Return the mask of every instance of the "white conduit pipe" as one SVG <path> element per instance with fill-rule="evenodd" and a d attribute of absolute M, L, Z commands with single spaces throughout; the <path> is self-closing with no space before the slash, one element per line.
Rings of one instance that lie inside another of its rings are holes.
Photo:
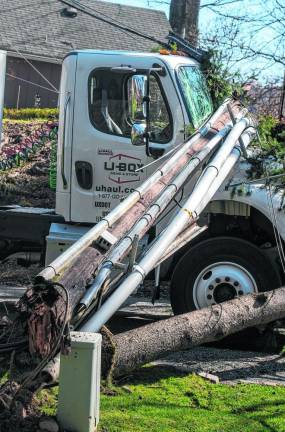
<path fill-rule="evenodd" d="M 177 215 L 153 245 L 148 252 L 134 268 L 133 272 L 131 273 L 101 307 L 80 329 L 80 331 L 87 331 L 96 332 L 105 324 L 120 307 L 129 296 L 144 279 L 147 274 L 154 268 L 166 249 L 185 228 L 199 215 L 228 175 L 230 170 L 237 161 L 240 155 L 240 151 L 234 147 L 239 137 L 242 137 L 245 147 L 247 147 L 252 138 L 251 130 L 242 133 L 249 123 L 247 119 L 242 119 L 236 124 L 213 160 L 210 166 L 205 168 L 204 174 L 186 202 L 183 208 L 179 210 Z M 220 161 L 221 158 L 225 163 L 225 168 Z M 229 158 L 229 162 L 224 160 Z M 214 163 L 218 164 L 215 167 Z"/>
<path fill-rule="evenodd" d="M 90 287 L 79 303 L 88 308 L 103 284 L 110 274 L 114 263 L 118 262 L 131 246 L 135 236 L 143 232 L 150 222 L 156 220 L 189 177 L 201 163 L 214 149 L 228 133 L 232 126 L 227 125 L 212 138 L 205 147 L 193 156 L 188 163 L 163 191 L 159 197 L 147 210 L 128 233 L 108 255 L 103 263 L 94 283 Z"/>
<path fill-rule="evenodd" d="M 188 141 L 178 149 L 168 161 L 167 161 L 159 168 L 144 182 L 133 192 L 111 211 L 108 215 L 92 228 L 77 241 L 51 263 L 41 272 L 37 276 L 36 280 L 50 280 L 60 273 L 61 270 L 72 262 L 82 251 L 93 243 L 98 237 L 118 220 L 135 204 L 140 200 L 141 196 L 147 192 L 150 187 L 154 184 L 174 166 L 178 159 L 188 152 L 191 147 L 204 135 L 210 130 L 211 126 L 223 113 L 226 109 L 230 100 L 226 100 L 213 115 L 207 124 L 201 129 Z"/>
<path fill-rule="evenodd" d="M 202 199 L 197 207 L 196 211 L 200 214 L 207 205 L 209 201 L 208 196 L 213 197 L 223 182 L 229 174 L 238 160 L 242 154 L 242 150 L 240 149 L 240 145 L 236 145 L 222 166 L 220 170 L 219 174 L 213 182 L 209 189 L 207 193 Z M 247 148 L 256 133 L 256 129 L 254 127 L 250 127 L 241 136 L 242 140 L 244 140 Z M 223 178 L 223 181 L 221 182 L 220 178 Z"/>

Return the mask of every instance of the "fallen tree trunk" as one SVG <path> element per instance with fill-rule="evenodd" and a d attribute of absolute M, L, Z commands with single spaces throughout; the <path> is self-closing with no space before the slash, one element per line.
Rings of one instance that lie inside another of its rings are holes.
<path fill-rule="evenodd" d="M 107 377 L 111 370 L 114 377 L 119 376 L 149 362 L 162 357 L 172 352 L 190 349 L 198 345 L 219 340 L 227 336 L 250 327 L 263 325 L 281 319 L 285 317 L 285 287 L 271 291 L 240 297 L 224 303 L 149 324 L 142 327 L 113 336 L 103 333 L 102 360 L 102 374 Z M 57 381 L 59 372 L 59 361 L 58 356 L 53 363 L 49 365 L 44 372 L 44 381 Z"/>
<path fill-rule="evenodd" d="M 227 336 L 253 326 L 263 325 L 285 317 L 285 286 L 272 291 L 240 297 L 224 303 L 160 321 L 114 336 L 113 340 L 115 344 L 115 355 L 111 363 L 109 354 L 105 355 L 104 346 L 102 360 L 103 372 L 105 376 L 112 364 L 115 376 L 122 375 L 139 366 L 166 355 L 171 352 L 189 349 L 202 344 L 219 340 Z"/>

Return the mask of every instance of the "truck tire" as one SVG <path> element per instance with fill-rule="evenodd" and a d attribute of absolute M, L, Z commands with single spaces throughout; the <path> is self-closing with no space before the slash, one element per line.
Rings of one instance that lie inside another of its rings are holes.
<path fill-rule="evenodd" d="M 181 314 L 226 301 L 245 294 L 270 290 L 281 286 L 282 282 L 277 268 L 260 248 L 249 242 L 238 238 L 228 237 L 215 237 L 201 242 L 195 245 L 185 253 L 178 262 L 174 270 L 171 282 L 171 305 L 175 314 Z"/>

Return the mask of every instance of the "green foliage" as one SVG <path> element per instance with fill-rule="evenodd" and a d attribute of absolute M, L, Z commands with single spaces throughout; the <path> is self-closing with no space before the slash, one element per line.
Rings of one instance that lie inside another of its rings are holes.
<path fill-rule="evenodd" d="M 177 48 L 177 43 L 175 42 L 171 42 L 170 45 L 171 50 L 175 52 L 177 51 L 178 47 Z"/>
<path fill-rule="evenodd" d="M 231 96 L 234 92 L 237 96 L 242 94 L 242 88 L 240 83 L 241 79 L 239 73 L 231 73 L 228 69 L 224 64 L 222 57 L 222 53 L 218 51 L 214 50 L 209 50 L 202 63 L 202 70 L 206 79 L 208 86 L 212 99 L 214 105 L 214 109 L 217 109 L 226 98 Z"/>
<path fill-rule="evenodd" d="M 271 116 L 262 116 L 259 120 L 259 124 L 258 128 L 260 140 L 259 144 L 266 155 L 271 155 L 277 158 L 275 159 L 280 159 L 284 158 L 285 154 L 285 147 L 282 141 L 282 132 L 280 136 L 273 134 L 278 124 L 278 120 Z"/>
<path fill-rule="evenodd" d="M 156 45 L 152 47 L 150 51 L 152 53 L 159 53 L 162 48 L 162 46 L 160 45 Z"/>
<path fill-rule="evenodd" d="M 192 124 L 187 124 L 185 127 L 185 133 L 187 138 L 191 136 L 195 133 L 197 129 L 194 128 Z"/>
<path fill-rule="evenodd" d="M 158 53 L 162 50 L 172 51 L 175 54 L 178 48 L 177 49 L 177 45 L 174 41 L 172 44 L 171 42 L 168 48 L 165 48 L 167 47 L 161 45 L 157 45 L 151 48 L 150 52 L 154 53 Z"/>
<path fill-rule="evenodd" d="M 49 390 L 43 390 L 39 392 L 36 396 L 36 400 L 35 401 L 39 407 L 39 410 L 41 414 L 49 416 L 55 416 L 56 414 L 57 409 L 58 391 L 58 387 L 54 387 Z"/>
<path fill-rule="evenodd" d="M 5 108 L 4 111 L 4 119 L 19 120 L 41 119 L 47 119 L 50 117 L 58 117 L 58 109 L 56 108 L 33 108 L 13 109 L 9 109 Z"/>

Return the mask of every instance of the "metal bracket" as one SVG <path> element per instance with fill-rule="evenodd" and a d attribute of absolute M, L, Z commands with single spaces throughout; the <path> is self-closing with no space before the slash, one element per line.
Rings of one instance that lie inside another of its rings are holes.
<path fill-rule="evenodd" d="M 136 234 L 134 237 L 132 244 L 132 248 L 130 252 L 128 268 L 128 272 L 131 272 L 133 269 L 135 264 L 138 248 L 139 239 L 139 235 Z"/>
<path fill-rule="evenodd" d="M 243 155 L 243 156 L 246 160 L 248 157 L 247 151 L 245 147 L 244 143 L 241 137 L 241 135 L 238 140 L 240 145 L 241 151 Z M 234 126 L 237 122 L 237 121 L 235 117 L 231 107 L 229 103 L 228 102 L 227 107 L 228 111 L 232 122 Z"/>
<path fill-rule="evenodd" d="M 125 272 L 127 272 L 128 268 L 128 266 L 126 264 L 118 262 L 113 262 L 112 264 L 115 269 L 122 270 Z"/>
<path fill-rule="evenodd" d="M 155 285 L 153 290 L 152 301 L 153 306 L 154 304 L 156 299 L 157 301 L 160 297 L 160 271 L 161 265 L 159 264 L 155 269 Z"/>
<path fill-rule="evenodd" d="M 118 240 L 118 238 L 113 235 L 113 234 L 106 230 L 101 235 L 95 242 L 95 243 L 103 249 L 107 251 L 111 248 L 110 247 L 114 245 Z"/>

